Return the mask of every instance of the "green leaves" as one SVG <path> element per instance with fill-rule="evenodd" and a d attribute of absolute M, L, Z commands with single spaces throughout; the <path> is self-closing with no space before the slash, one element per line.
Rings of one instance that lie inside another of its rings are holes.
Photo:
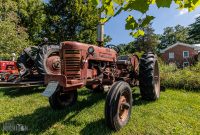
<path fill-rule="evenodd" d="M 114 3 L 111 1 L 107 1 L 109 2 L 105 2 L 103 5 L 104 10 L 106 14 L 106 15 L 111 16 L 115 15 L 114 14 Z"/>
<path fill-rule="evenodd" d="M 124 0 L 113 0 L 116 4 L 121 5 L 124 3 Z"/>
<path fill-rule="evenodd" d="M 147 26 L 155 17 L 147 15 L 145 19 L 143 21 L 141 25 L 143 27 Z"/>
<path fill-rule="evenodd" d="M 136 38 L 140 36 L 143 36 L 145 34 L 143 30 L 141 29 L 144 27 L 148 26 L 148 24 L 155 18 L 152 16 L 147 15 L 146 18 L 144 18 L 141 24 L 136 21 L 133 16 L 128 16 L 126 20 L 126 24 L 125 27 L 128 31 L 129 30 L 135 31 L 135 29 L 139 29 L 135 32 L 132 32 L 129 34 Z"/>
<path fill-rule="evenodd" d="M 97 6 L 99 4 L 99 0 L 88 0 L 91 1 L 93 5 Z"/>
<path fill-rule="evenodd" d="M 148 11 L 149 7 L 150 3 L 151 5 L 151 0 L 150 2 L 146 0 L 130 0 L 130 2 L 129 0 L 125 6 L 124 5 L 124 10 L 127 11 L 136 10 L 142 13 L 146 13 Z"/>
<path fill-rule="evenodd" d="M 144 36 L 145 32 L 144 31 L 139 29 L 140 30 L 138 30 L 134 33 L 133 34 L 134 37 L 136 38 L 140 36 Z"/>
<path fill-rule="evenodd" d="M 13 52 L 16 53 L 18 55 L 23 49 L 29 45 L 30 45 L 30 43 L 28 39 L 28 35 L 25 30 L 26 29 L 9 20 L 4 20 L 6 21 L 0 21 L 0 50 L 0 54 L 7 54 L 8 56 L 12 54 Z"/>
<path fill-rule="evenodd" d="M 109 19 L 106 18 L 101 18 L 100 22 L 103 24 Z"/>
<path fill-rule="evenodd" d="M 125 28 L 128 30 L 134 30 L 137 26 L 138 28 L 138 23 L 136 21 L 133 16 L 128 16 L 126 20 L 126 23 Z"/>
<path fill-rule="evenodd" d="M 156 0 L 156 4 L 158 8 L 163 7 L 168 7 L 169 8 L 172 2 L 172 0 Z"/>
<path fill-rule="evenodd" d="M 174 0 L 175 2 L 179 7 L 179 9 L 187 8 L 189 10 L 187 11 L 192 11 L 199 6 L 200 6 L 200 1 L 198 0 L 183 0 L 185 1 L 181 0 Z"/>

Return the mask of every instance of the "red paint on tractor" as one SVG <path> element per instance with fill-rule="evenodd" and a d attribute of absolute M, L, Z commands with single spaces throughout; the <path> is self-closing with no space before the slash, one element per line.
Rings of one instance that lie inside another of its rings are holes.
<path fill-rule="evenodd" d="M 11 75 L 18 76 L 19 74 L 19 72 L 17 66 L 16 61 L 0 61 L 0 81 L 7 81 Z"/>
<path fill-rule="evenodd" d="M 64 90 L 68 91 L 70 90 L 74 90 L 81 87 L 86 86 L 92 89 L 100 88 L 98 87 L 101 85 L 112 85 L 114 81 L 122 77 L 123 78 L 124 76 L 125 81 L 130 82 L 132 81 L 130 77 L 130 73 L 129 70 L 130 66 L 134 66 L 132 65 L 133 63 L 135 67 L 131 67 L 135 70 L 137 69 L 139 64 L 139 60 L 137 56 L 136 55 L 128 57 L 126 59 L 127 64 L 123 64 L 124 60 L 117 62 L 118 55 L 116 51 L 113 49 L 82 43 L 70 41 L 66 41 L 61 43 L 60 57 L 61 59 L 61 75 L 46 75 L 45 78 L 45 82 L 46 84 L 51 81 L 58 81 L 60 86 L 64 87 Z M 88 51 L 89 47 L 93 47 L 91 48 L 95 50 L 94 51 L 91 55 Z M 137 78 L 136 75 L 135 78 Z"/>

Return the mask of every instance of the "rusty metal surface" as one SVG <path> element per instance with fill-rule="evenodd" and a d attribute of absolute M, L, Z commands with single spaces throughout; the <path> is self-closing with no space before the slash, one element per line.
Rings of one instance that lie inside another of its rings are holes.
<path fill-rule="evenodd" d="M 55 81 L 59 82 L 59 85 L 63 87 L 68 88 L 73 87 L 75 89 L 79 88 L 83 86 L 84 86 L 84 84 L 82 80 L 67 80 L 67 77 L 64 75 L 52 75 L 49 74 L 45 75 L 45 84 L 49 84 L 47 83 L 51 81 Z M 67 89 L 65 90 L 69 90 L 71 89 Z"/>
<path fill-rule="evenodd" d="M 61 70 L 60 72 L 61 65 L 60 67 L 60 59 L 59 55 L 52 55 L 48 57 L 46 61 L 46 64 L 47 72 L 53 74 L 60 74 Z"/>
<path fill-rule="evenodd" d="M 100 87 L 104 85 L 112 85 L 113 82 L 117 80 L 123 80 L 133 85 L 130 86 L 136 85 L 136 80 L 132 79 L 137 77 L 138 71 L 139 59 L 137 55 L 123 56 L 127 59 L 118 60 L 117 57 L 118 56 L 117 52 L 113 49 L 102 47 L 100 47 L 88 44 L 70 41 L 66 41 L 61 43 L 60 55 L 61 61 L 61 75 L 45 75 L 45 84 L 51 81 L 58 81 L 60 86 L 64 87 L 64 90 L 68 91 L 79 88 L 85 86 L 95 89 Z M 88 50 L 89 46 L 94 48 L 94 53 L 89 53 Z"/>
<path fill-rule="evenodd" d="M 81 50 L 81 56 L 86 57 L 88 48 L 91 46 L 93 46 L 95 51 L 93 55 L 90 55 L 88 59 L 90 60 L 107 61 L 111 62 L 116 59 L 117 54 L 115 50 L 107 48 L 101 47 L 100 47 L 93 45 L 83 43 L 68 41 L 64 42 L 63 43 L 62 50 Z"/>
<path fill-rule="evenodd" d="M 19 83 L 13 82 L 0 82 L 0 87 L 2 88 L 6 87 L 7 88 L 16 88 L 31 87 L 40 86 L 44 86 L 44 81 L 31 81 L 27 82 L 17 82 Z"/>

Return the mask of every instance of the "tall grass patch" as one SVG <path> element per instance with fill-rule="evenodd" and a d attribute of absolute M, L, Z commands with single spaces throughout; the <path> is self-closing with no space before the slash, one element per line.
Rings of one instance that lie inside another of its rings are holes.
<path fill-rule="evenodd" d="M 200 63 L 196 64 L 195 66 L 189 67 L 183 69 L 179 69 L 173 64 L 168 65 L 161 63 L 160 66 L 161 81 L 161 85 L 165 86 L 166 87 L 176 88 L 181 89 L 191 90 L 200 91 Z"/>

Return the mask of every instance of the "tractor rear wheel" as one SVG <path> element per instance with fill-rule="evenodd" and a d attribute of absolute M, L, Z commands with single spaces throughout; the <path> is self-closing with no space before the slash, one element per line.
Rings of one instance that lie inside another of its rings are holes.
<path fill-rule="evenodd" d="M 131 114 L 132 102 L 132 92 L 130 87 L 129 84 L 123 81 L 118 81 L 113 84 L 106 98 L 105 109 L 105 117 L 107 125 L 112 129 L 116 131 L 119 130 L 128 123 Z"/>
<path fill-rule="evenodd" d="M 36 62 L 38 73 L 42 75 L 49 74 L 59 74 L 61 73 L 61 69 L 59 53 L 59 46 L 55 45 L 44 45 L 40 50 L 37 56 Z"/>
<path fill-rule="evenodd" d="M 17 60 L 17 66 L 20 71 L 20 76 L 23 77 L 29 75 L 30 73 L 31 68 L 34 66 L 34 63 L 31 58 L 27 55 L 25 51 L 23 51 L 20 55 Z"/>
<path fill-rule="evenodd" d="M 67 92 L 62 92 L 62 87 L 59 86 L 55 93 L 50 97 L 49 98 L 49 102 L 51 107 L 55 110 L 63 109 L 69 106 L 71 106 L 76 103 L 78 95 L 77 90 L 75 90 Z"/>
<path fill-rule="evenodd" d="M 151 52 L 147 52 L 149 53 L 145 53 L 140 60 L 139 75 L 139 82 L 140 92 L 143 99 L 150 100 L 155 100 L 159 98 L 160 94 L 160 80 L 159 69 L 158 65 L 157 56 Z"/>

